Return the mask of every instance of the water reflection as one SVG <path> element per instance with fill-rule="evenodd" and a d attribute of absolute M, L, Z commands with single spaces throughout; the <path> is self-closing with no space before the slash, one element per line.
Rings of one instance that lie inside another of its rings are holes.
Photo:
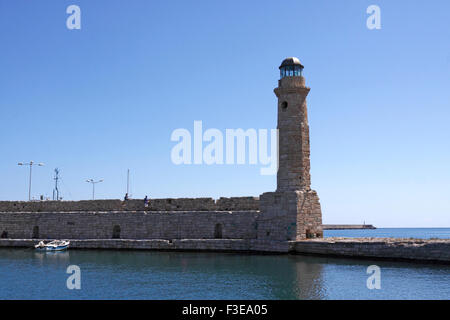
<path fill-rule="evenodd" d="M 29 249 L 0 249 L 0 299 L 167 299 L 360 299 L 399 299 L 450 298 L 450 267 L 405 263 L 290 255 L 256 255 L 224 253 L 166 252 L 147 251 L 73 250 L 62 252 L 39 252 Z M 366 270 L 370 264 L 378 264 L 382 270 L 382 290 L 368 290 L 365 285 L 367 277 Z M 71 264 L 79 265 L 82 273 L 82 290 L 67 290 L 66 285 L 67 276 L 66 269 Z"/>
<path fill-rule="evenodd" d="M 55 260 L 62 261 L 68 261 L 70 257 L 70 255 L 69 251 L 35 251 L 34 254 L 34 258 L 40 261 L 50 260 L 57 261 Z"/>
<path fill-rule="evenodd" d="M 323 270 L 323 265 L 315 261 L 309 257 L 290 256 L 291 264 L 294 269 L 292 273 L 295 277 L 295 279 L 292 283 L 292 297 L 296 299 L 326 299 L 326 291 L 322 274 Z"/>

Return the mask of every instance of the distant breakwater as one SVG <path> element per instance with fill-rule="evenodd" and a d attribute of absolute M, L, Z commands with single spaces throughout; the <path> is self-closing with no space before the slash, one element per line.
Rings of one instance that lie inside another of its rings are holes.
<path fill-rule="evenodd" d="M 348 225 L 342 224 L 336 225 L 338 224 L 322 224 L 323 230 L 348 230 L 367 229 L 376 229 L 376 227 L 370 224 L 364 224 L 360 225 L 354 224 Z"/>

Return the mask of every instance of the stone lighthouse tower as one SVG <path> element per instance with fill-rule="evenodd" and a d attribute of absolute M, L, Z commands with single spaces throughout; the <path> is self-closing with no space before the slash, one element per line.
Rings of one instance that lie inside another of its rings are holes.
<path fill-rule="evenodd" d="M 292 57 L 284 60 L 280 67 L 280 79 L 274 91 L 278 99 L 278 118 L 279 148 L 277 182 L 277 191 L 262 194 L 260 198 L 260 216 L 258 220 L 258 239 L 281 240 L 298 240 L 308 238 L 323 237 L 321 209 L 317 193 L 311 189 L 309 129 L 306 98 L 310 90 L 305 84 L 305 79 L 302 75 L 304 67 L 297 58 Z"/>

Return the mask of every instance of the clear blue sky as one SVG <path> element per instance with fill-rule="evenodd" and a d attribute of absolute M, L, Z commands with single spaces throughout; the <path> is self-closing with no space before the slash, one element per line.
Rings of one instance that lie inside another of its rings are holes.
<path fill-rule="evenodd" d="M 311 136 L 312 185 L 320 195 L 325 223 L 372 223 L 381 227 L 450 227 L 450 1 L 261 1 L 106 1 L 54 0 L 50 1 L 0 0 L 0 117 L 1 121 L 0 200 L 27 200 L 28 170 L 16 164 L 21 161 L 45 162 L 46 166 L 33 171 L 33 196 L 52 195 L 54 167 L 60 168 L 63 181 L 61 189 L 65 200 L 88 199 L 92 194 L 86 178 L 105 179 L 97 188 L 97 198 L 122 198 L 126 190 L 126 170 L 130 167 L 132 197 L 193 197 L 254 196 L 276 189 L 276 176 L 261 176 L 258 165 L 175 166 L 170 159 L 170 152 L 175 143 L 170 141 L 172 130 L 179 128 L 192 129 L 194 120 L 202 120 L 204 128 L 276 128 L 276 98 L 273 92 L 279 76 L 278 66 L 284 57 L 297 56 L 305 66 L 304 74 L 311 89 L 308 101 Z M 72 4 L 81 6 L 82 30 L 68 30 L 66 8 Z M 382 30 L 368 30 L 366 8 L 372 4 L 380 5 Z"/>

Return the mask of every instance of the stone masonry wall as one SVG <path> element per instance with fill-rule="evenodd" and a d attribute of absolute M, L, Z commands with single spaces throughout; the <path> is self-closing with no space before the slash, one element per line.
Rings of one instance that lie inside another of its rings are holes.
<path fill-rule="evenodd" d="M 323 237 L 321 211 L 321 209 L 318 196 L 316 192 L 311 190 L 309 191 L 304 190 L 302 191 L 276 192 L 270 192 L 262 194 L 260 198 L 260 203 L 261 213 L 258 219 L 258 239 L 285 241 L 299 240 L 309 238 Z"/>
<path fill-rule="evenodd" d="M 312 190 L 307 191 L 301 191 L 301 196 L 298 203 L 297 226 L 296 232 L 297 240 L 302 239 L 319 238 L 323 238 L 322 218 L 322 214 L 321 209 L 319 198 L 316 191 Z"/>
<path fill-rule="evenodd" d="M 327 238 L 319 239 L 285 242 L 279 241 L 266 241 L 251 239 L 176 239 L 172 240 L 152 239 L 143 240 L 129 239 L 95 239 L 71 240 L 70 247 L 74 249 L 122 249 L 145 250 L 173 250 L 214 251 L 242 251 L 287 253 L 346 257 L 375 259 L 397 259 L 414 260 L 420 262 L 429 261 L 450 264 L 450 239 L 431 240 L 413 239 L 375 239 L 367 238 L 361 239 Z M 0 247 L 15 247 L 32 248 L 41 239 L 0 239 Z"/>
<path fill-rule="evenodd" d="M 277 127 L 279 131 L 279 167 L 277 175 L 277 191 L 281 192 L 301 190 L 309 188 L 311 184 L 310 169 L 310 152 L 309 129 L 307 113 L 307 105 L 306 98 L 310 90 L 305 85 L 305 79 L 302 77 L 286 77 L 279 80 L 279 86 L 273 90 L 278 98 L 278 122 Z"/>
<path fill-rule="evenodd" d="M 450 263 L 450 239 L 432 239 L 428 240 L 420 239 L 373 238 L 324 238 L 290 242 L 290 251 L 301 254 L 309 254 L 331 256 L 340 256 L 366 258 L 399 259 L 425 261 L 437 261 Z"/>
<path fill-rule="evenodd" d="M 28 202 L 6 201 L 0 201 L 0 212 L 61 212 L 84 211 L 137 211 L 141 210 L 150 211 L 238 211 L 259 210 L 259 198 L 255 197 L 239 197 L 225 198 L 223 197 L 217 200 L 210 198 L 150 199 L 149 207 L 145 208 L 143 199 L 138 199 L 125 201 L 117 200 L 96 200 L 74 201 L 40 201 Z"/>
<path fill-rule="evenodd" d="M 231 239 L 256 239 L 256 220 L 258 215 L 257 211 L 224 212 L 210 211 L 184 212 L 180 211 L 162 212 L 123 212 L 60 212 L 0 213 L 0 234 L 2 238 L 19 239 L 41 238 L 46 239 L 110 239 L 114 238 L 131 239 L 210 239 L 216 238 Z"/>

